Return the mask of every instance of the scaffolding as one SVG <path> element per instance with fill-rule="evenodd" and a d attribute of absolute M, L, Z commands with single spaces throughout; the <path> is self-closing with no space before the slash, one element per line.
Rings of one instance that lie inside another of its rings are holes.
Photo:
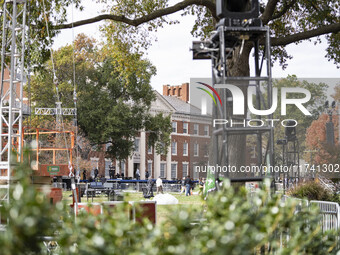
<path fill-rule="evenodd" d="M 259 13 L 258 1 L 252 1 L 252 8 L 249 12 L 243 13 L 226 11 L 226 16 L 222 18 L 217 25 L 216 29 L 208 41 L 193 43 L 193 59 L 206 59 L 210 58 L 212 62 L 212 80 L 213 88 L 218 90 L 222 101 L 221 105 L 213 105 L 213 111 L 212 116 L 213 120 L 219 119 L 224 120 L 234 119 L 239 122 L 241 115 L 233 115 L 233 109 L 236 105 L 235 102 L 241 98 L 235 96 L 230 89 L 230 85 L 233 85 L 240 89 L 243 93 L 247 91 L 249 87 L 254 87 L 256 91 L 256 98 L 254 103 L 256 110 L 267 109 L 272 105 L 272 98 L 273 94 L 272 87 L 271 57 L 270 42 L 270 34 L 269 27 L 262 26 L 261 20 L 258 17 Z M 257 125 L 233 126 L 227 120 L 225 125 L 213 125 L 212 146 L 210 164 L 228 166 L 230 163 L 230 151 L 232 150 L 230 140 L 231 136 L 239 136 L 256 135 L 257 165 L 262 169 L 258 175 L 264 177 L 263 166 L 274 165 L 274 133 L 272 123 L 266 123 L 263 125 Z M 232 77 L 228 69 L 227 62 L 231 58 L 236 56 L 236 51 L 241 54 L 245 46 L 251 42 L 254 52 L 254 69 L 255 76 L 241 77 Z M 263 119 L 272 119 L 272 114 L 256 116 L 257 124 L 261 123 Z M 245 112 L 243 122 L 248 123 L 250 115 Z M 260 43 L 264 49 L 260 61 Z M 261 75 L 265 61 L 266 74 L 262 76 Z M 268 137 L 264 146 L 263 137 L 265 133 Z M 240 177 L 238 176 L 229 176 L 225 174 L 228 177 Z"/>
<path fill-rule="evenodd" d="M 9 194 L 10 184 L 13 179 L 11 162 L 15 161 L 21 157 L 22 149 L 22 130 L 23 108 L 23 85 L 25 77 L 24 70 L 24 57 L 26 26 L 26 11 L 27 5 L 25 0 L 6 0 L 3 5 L 2 15 L 3 21 L 2 38 L 1 73 L 1 88 L 0 117 L 0 178 L 1 182 L 0 187 L 1 194 L 0 199 L 2 201 L 9 202 Z"/>

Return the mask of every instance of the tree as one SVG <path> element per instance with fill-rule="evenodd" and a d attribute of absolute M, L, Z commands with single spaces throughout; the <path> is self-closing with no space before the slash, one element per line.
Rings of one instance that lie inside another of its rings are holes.
<path fill-rule="evenodd" d="M 339 126 L 339 119 L 335 112 L 331 112 L 333 115 L 332 121 L 334 125 L 334 137 L 335 145 L 327 144 L 326 131 L 326 124 L 330 119 L 327 113 L 322 114 L 318 119 L 313 121 L 310 126 L 307 130 L 306 139 L 306 143 L 308 148 L 311 152 L 310 157 L 313 161 L 309 163 L 318 164 L 338 164 L 340 161 L 340 151 L 339 134 L 338 130 Z M 335 94 L 333 94 L 333 98 L 337 99 L 338 94 L 340 86 L 339 84 L 335 89 Z"/>
<path fill-rule="evenodd" d="M 140 54 L 147 49 L 152 42 L 151 32 L 161 28 L 165 23 L 176 24 L 178 20 L 172 21 L 167 19 L 167 15 L 181 11 L 185 15 L 193 15 L 197 17 L 192 33 L 197 36 L 206 37 L 213 28 L 217 21 L 215 0 L 183 0 L 171 5 L 169 0 L 152 0 L 148 1 L 136 0 L 122 0 L 112 3 L 106 0 L 99 0 L 109 12 L 92 18 L 69 23 L 65 22 L 66 11 L 62 4 L 70 4 L 71 0 L 53 0 L 48 6 L 48 11 L 52 10 L 53 4 L 59 7 L 56 12 L 47 12 L 49 24 L 54 32 L 104 20 L 110 21 L 103 26 L 103 30 L 107 38 L 114 42 L 115 47 Z M 285 46 L 314 38 L 316 43 L 321 41 L 320 36 L 324 35 L 328 45 L 326 57 L 339 67 L 340 61 L 340 53 L 338 45 L 340 34 L 339 0 L 332 1 L 322 0 L 293 0 L 287 1 L 270 0 L 261 2 L 261 19 L 263 24 L 270 27 L 272 36 L 271 40 L 273 59 L 285 67 L 290 56 L 286 50 Z M 249 76 L 249 56 L 253 47 L 252 43 L 246 43 L 241 55 L 240 49 L 236 49 L 233 58 L 228 62 L 229 76 Z M 245 137 L 236 136 L 230 140 L 231 164 L 244 162 Z M 37 8 L 34 17 L 36 21 L 33 33 L 42 34 L 38 39 L 44 38 L 44 44 L 48 43 L 44 29 L 41 4 L 42 0 L 31 3 Z M 117 59 L 120 67 L 125 60 Z M 75 3 L 80 8 L 80 0 Z M 52 25 L 52 18 L 55 19 Z"/>
<path fill-rule="evenodd" d="M 171 131 L 170 116 L 164 116 L 160 114 L 154 116 L 149 113 L 150 106 L 155 99 L 155 95 L 150 85 L 150 78 L 155 72 L 155 68 L 146 60 L 136 53 L 123 52 L 116 49 L 112 51 L 115 46 L 108 43 L 104 48 L 99 48 L 95 40 L 80 34 L 75 40 L 74 61 L 76 75 L 75 80 L 78 96 L 77 107 L 78 123 L 85 136 L 95 145 L 108 144 L 107 153 L 109 157 L 119 159 L 126 159 L 133 150 L 134 144 L 133 140 L 139 131 L 144 130 L 149 132 L 149 144 L 154 145 L 159 153 L 166 151 L 170 142 L 169 136 Z M 74 81 L 73 74 L 73 46 L 67 45 L 54 53 L 56 75 L 58 79 L 59 98 L 62 102 L 64 107 L 74 107 L 73 102 Z M 38 107 L 55 107 L 56 95 L 56 87 L 53 81 L 52 63 L 48 62 L 46 68 L 37 71 L 32 80 L 32 99 Z M 126 59 L 119 57 L 119 54 L 125 55 Z"/>
<path fill-rule="evenodd" d="M 311 154 L 312 162 L 309 163 L 320 164 L 326 164 L 339 163 L 340 158 L 339 151 L 339 146 L 329 145 L 326 141 L 326 124 L 329 120 L 329 116 L 326 114 L 322 114 L 319 119 L 314 121 L 308 129 L 306 137 L 307 137 L 306 142 Z M 335 134 L 335 141 L 339 140 L 338 139 L 338 132 L 336 132 L 338 127 L 338 122 L 337 118 L 333 119 Z"/>
<path fill-rule="evenodd" d="M 307 89 L 313 95 L 318 95 L 316 96 L 312 96 L 310 100 L 306 103 L 304 105 L 308 110 L 311 114 L 311 116 L 307 116 L 302 113 L 295 105 L 288 105 L 286 110 L 289 115 L 289 119 L 294 119 L 299 123 L 296 127 L 296 135 L 299 142 L 299 152 L 301 153 L 305 151 L 306 147 L 306 142 L 305 144 L 307 130 L 310 126 L 314 120 L 317 120 L 324 110 L 323 105 L 326 100 L 326 94 L 328 85 L 324 83 L 318 83 L 308 82 L 304 80 L 300 81 L 295 75 L 282 79 L 275 79 L 273 83 L 273 87 L 278 88 L 278 92 L 280 95 L 282 87 L 295 87 Z M 275 142 L 279 139 L 285 139 L 285 129 L 281 124 L 281 120 L 286 119 L 286 116 L 281 116 L 281 97 L 278 101 L 278 106 L 276 111 L 274 114 L 273 119 L 278 119 L 279 121 L 275 122 Z M 276 154 L 276 158 L 280 158 L 282 150 L 280 146 L 277 144 L 275 150 Z"/>

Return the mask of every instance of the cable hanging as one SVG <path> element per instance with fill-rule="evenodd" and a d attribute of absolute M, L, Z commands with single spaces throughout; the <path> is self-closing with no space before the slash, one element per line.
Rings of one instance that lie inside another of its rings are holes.
<path fill-rule="evenodd" d="M 75 48 L 74 29 L 74 25 L 73 27 L 74 21 L 74 11 L 73 0 L 71 5 L 72 11 L 72 39 L 73 45 L 72 49 L 73 69 L 73 85 L 74 89 L 73 94 L 73 98 L 75 111 L 74 120 L 76 144 L 76 169 L 77 169 L 76 173 L 76 177 L 79 181 L 80 179 L 79 158 L 78 139 L 78 129 L 77 110 L 77 101 L 76 82 L 76 77 L 75 58 Z"/>
<path fill-rule="evenodd" d="M 67 158 L 69 163 L 69 168 L 70 172 L 69 177 L 73 177 L 74 175 L 72 171 L 72 166 L 70 158 L 66 136 L 64 127 L 63 118 L 62 112 L 60 112 L 57 109 L 57 115 L 58 113 L 60 114 L 61 126 L 62 128 L 65 145 L 66 150 L 67 154 Z M 58 81 L 56 73 L 54 60 L 53 55 L 53 51 L 52 48 L 50 52 L 52 64 L 53 80 L 53 82 L 55 86 L 56 90 L 56 97 L 58 102 L 60 102 L 59 90 L 58 85 Z M 48 21 L 46 13 L 46 9 L 45 0 L 42 1 L 43 5 L 43 8 L 46 26 L 47 35 L 49 39 L 51 39 L 49 30 Z"/>

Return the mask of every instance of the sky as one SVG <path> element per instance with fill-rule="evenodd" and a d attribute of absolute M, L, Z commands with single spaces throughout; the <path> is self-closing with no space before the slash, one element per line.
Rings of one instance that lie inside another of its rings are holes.
<path fill-rule="evenodd" d="M 180 20 L 180 24 L 174 25 L 166 25 L 156 33 L 157 39 L 149 49 L 146 57 L 157 67 L 157 75 L 152 78 L 151 83 L 153 88 L 162 93 L 162 85 L 179 85 L 190 81 L 190 78 L 211 78 L 211 64 L 210 60 L 192 60 L 192 53 L 190 49 L 193 41 L 198 39 L 189 34 L 194 23 L 194 18 L 191 16 L 182 17 L 178 14 L 169 15 L 169 19 L 176 19 Z M 329 61 L 325 58 L 326 52 L 326 43 L 315 45 L 311 42 L 306 41 L 298 45 L 294 44 L 287 46 L 288 53 L 293 56 L 293 60 L 288 60 L 288 67 L 284 70 L 277 64 L 273 64 L 272 73 L 274 78 L 284 77 L 294 74 L 301 78 L 340 78 L 340 69 L 337 69 L 334 63 Z M 99 27 L 103 22 L 87 25 L 78 28 L 64 30 L 58 35 L 53 46 L 56 49 L 67 44 L 72 44 L 73 38 L 79 33 L 84 33 L 97 39 L 101 37 Z M 97 4 L 89 0 L 84 1 L 85 10 L 83 12 L 73 11 L 73 18 L 74 21 L 97 16 L 101 8 L 100 4 Z M 69 10 L 70 22 L 72 19 L 72 11 Z"/>

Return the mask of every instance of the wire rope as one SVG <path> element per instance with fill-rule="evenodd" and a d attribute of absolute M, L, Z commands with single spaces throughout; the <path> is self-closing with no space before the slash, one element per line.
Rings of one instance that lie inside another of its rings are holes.
<path fill-rule="evenodd" d="M 57 115 L 60 114 L 60 117 L 64 140 L 67 154 L 67 158 L 69 163 L 69 168 L 70 172 L 69 176 L 72 177 L 72 167 L 70 159 L 70 155 L 66 138 L 66 135 L 64 127 L 63 116 L 62 112 L 59 112 L 58 114 L 58 109 L 56 109 L 57 111 Z M 51 54 L 52 69 L 53 75 L 53 82 L 56 88 L 56 93 L 57 101 L 60 102 L 59 90 L 58 85 L 58 80 L 56 74 L 55 65 L 53 55 L 53 51 L 52 48 L 50 52 Z M 48 21 L 46 13 L 46 9 L 45 0 L 42 1 L 43 4 L 43 8 L 46 26 L 46 30 L 48 38 L 51 39 L 49 30 Z"/>

